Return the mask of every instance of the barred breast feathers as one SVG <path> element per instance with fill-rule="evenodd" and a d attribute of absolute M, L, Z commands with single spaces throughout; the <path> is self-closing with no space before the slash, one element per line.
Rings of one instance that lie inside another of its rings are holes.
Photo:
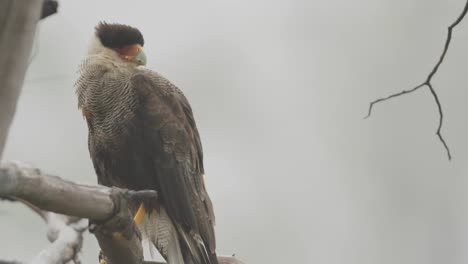
<path fill-rule="evenodd" d="M 99 59 L 96 54 L 95 56 L 90 56 L 83 60 L 79 67 L 79 77 L 75 84 L 75 92 L 78 97 L 78 107 L 82 108 L 85 104 L 86 99 L 88 90 L 97 89 L 101 86 L 101 82 L 103 75 L 109 70 L 104 64 L 97 63 Z"/>
<path fill-rule="evenodd" d="M 75 89 L 78 99 L 78 106 L 83 112 L 94 129 L 96 133 L 103 134 L 108 133 L 112 135 L 122 129 L 122 125 L 133 117 L 134 111 L 138 104 L 135 87 L 133 87 L 133 77 L 137 75 L 143 75 L 148 77 L 153 83 L 155 88 L 154 92 L 159 93 L 160 96 L 173 96 L 184 97 L 180 90 L 161 75 L 144 67 L 131 64 L 121 61 L 116 52 L 102 46 L 98 41 L 91 45 L 87 56 L 82 62 L 79 68 L 79 77 L 75 84 Z"/>
<path fill-rule="evenodd" d="M 75 85 L 78 102 L 78 107 L 86 111 L 89 115 L 88 121 L 94 129 L 95 136 L 108 134 L 109 136 L 120 134 L 122 126 L 125 122 L 133 117 L 133 110 L 136 106 L 137 102 L 130 84 L 131 77 L 137 69 L 114 60 L 105 54 L 93 54 L 88 56 L 82 63 L 79 69 L 80 75 Z"/>

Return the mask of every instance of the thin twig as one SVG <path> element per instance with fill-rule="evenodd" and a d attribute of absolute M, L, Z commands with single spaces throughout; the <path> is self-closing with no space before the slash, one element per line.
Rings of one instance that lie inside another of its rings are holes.
<path fill-rule="evenodd" d="M 386 97 L 375 100 L 370 103 L 367 116 L 363 117 L 366 119 L 370 117 L 372 112 L 373 106 L 378 103 L 384 101 L 400 96 L 411 93 L 426 85 L 427 84 L 423 83 L 409 90 L 404 90 L 398 93 L 392 94 Z"/>
<path fill-rule="evenodd" d="M 44 211 L 35 206 L 31 203 L 25 200 L 18 198 L 15 200 L 18 201 L 24 204 L 25 205 L 37 214 L 45 221 L 47 222 L 47 212 Z"/>
<path fill-rule="evenodd" d="M 424 82 L 413 88 L 409 90 L 405 90 L 401 92 L 397 93 L 372 101 L 369 105 L 368 114 L 364 117 L 366 118 L 370 117 L 372 113 L 373 107 L 376 104 L 397 97 L 414 92 L 423 87 L 427 87 L 433 97 L 438 109 L 439 115 L 439 122 L 436 134 L 439 139 L 443 145 L 446 151 L 449 161 L 452 158 L 450 150 L 444 138 L 441 133 L 441 129 L 443 124 L 443 118 L 444 118 L 441 104 L 437 93 L 433 87 L 432 82 L 431 84 L 432 79 L 437 72 L 440 66 L 444 60 L 449 48 L 452 38 L 452 33 L 454 28 L 463 20 L 466 15 L 468 11 L 468 0 L 465 4 L 464 9 L 454 22 L 448 27 L 447 34 L 443 50 L 438 60 Z"/>

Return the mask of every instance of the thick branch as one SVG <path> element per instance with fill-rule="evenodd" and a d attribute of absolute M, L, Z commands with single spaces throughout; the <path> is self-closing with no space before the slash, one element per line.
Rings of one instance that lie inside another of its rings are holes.
<path fill-rule="evenodd" d="M 135 192 L 128 191 L 115 188 L 97 187 L 80 185 L 49 175 L 44 175 L 37 169 L 21 166 L 15 163 L 8 163 L 0 166 L 0 196 L 16 198 L 40 209 L 82 218 L 92 219 L 97 222 L 99 228 L 95 230 L 96 237 L 107 258 L 109 264 L 140 264 L 143 260 L 143 253 L 141 245 L 141 238 L 126 205 L 126 200 L 131 199 Z M 151 193 L 155 198 L 155 192 Z M 147 191 L 144 192 L 149 195 Z"/>
<path fill-rule="evenodd" d="M 0 3 L 0 50 L 5 51 L 15 51 L 13 52 L 3 52 L 0 58 L 0 157 L 1 157 L 11 123 L 13 119 L 24 78 L 29 62 L 30 55 L 35 33 L 36 25 L 39 19 L 45 18 L 57 12 L 58 2 L 54 0 L 47 0 L 43 1 L 33 0 L 2 0 Z"/>
<path fill-rule="evenodd" d="M 16 110 L 16 106 L 23 82 L 25 73 L 27 68 L 37 22 L 40 16 L 43 2 L 35 0 L 24 0 L 20 1 L 14 0 L 2 0 L 0 3 L 0 51 L 15 51 L 13 52 L 2 52 L 2 56 L 0 56 L 0 135 L 0 158 L 6 141 L 9 128 Z"/>
<path fill-rule="evenodd" d="M 371 116 L 373 108 L 375 104 L 389 100 L 393 98 L 405 95 L 411 93 L 420 89 L 420 88 L 427 87 L 431 94 L 437 107 L 439 115 L 439 120 L 438 127 L 436 133 L 437 136 L 443 145 L 446 151 L 449 160 L 451 160 L 451 155 L 450 150 L 446 142 L 441 133 L 441 129 L 443 124 L 443 118 L 444 118 L 441 104 L 437 93 L 433 87 L 431 82 L 433 77 L 437 73 L 440 66 L 444 60 L 449 49 L 452 38 L 452 34 L 453 30 L 465 17 L 468 11 L 468 0 L 467 0 L 463 10 L 454 22 L 448 27 L 447 34 L 443 50 L 438 60 L 430 72 L 427 76 L 424 82 L 413 88 L 409 90 L 404 90 L 398 93 L 392 94 L 386 97 L 380 98 L 375 100 L 370 103 L 367 116 L 364 118 L 367 118 Z"/>
<path fill-rule="evenodd" d="M 42 174 L 40 170 L 17 163 L 5 163 L 0 166 L 0 197 L 11 197 L 15 200 L 23 202 L 47 221 L 50 221 L 51 217 L 55 219 L 57 215 L 43 210 L 74 216 L 73 221 L 77 221 L 77 217 L 91 219 L 93 223 L 90 229 L 95 235 L 103 251 L 108 264 L 162 264 L 157 262 L 149 262 L 143 261 L 143 254 L 140 234 L 134 223 L 126 201 L 140 197 L 148 197 L 157 200 L 157 193 L 153 191 L 131 191 L 101 186 L 91 186 L 81 185 L 66 181 L 54 176 Z M 218 256 L 219 264 L 243 264 L 238 258 Z M 59 245 L 77 245 L 60 241 Z M 58 252 L 59 248 L 51 251 Z"/>
<path fill-rule="evenodd" d="M 32 168 L 12 163 L 8 163 L 0 166 L 0 196 L 11 196 L 28 202 L 43 210 L 90 219 L 103 220 L 110 218 L 114 212 L 114 203 L 111 198 L 110 193 L 110 189 L 105 187 L 96 187 L 80 185 L 66 181 L 58 177 L 50 175 L 44 175 L 37 169 Z"/>

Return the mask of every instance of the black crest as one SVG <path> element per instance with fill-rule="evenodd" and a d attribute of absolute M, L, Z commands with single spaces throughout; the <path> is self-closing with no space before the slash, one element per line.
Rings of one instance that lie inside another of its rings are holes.
<path fill-rule="evenodd" d="M 115 48 L 122 48 L 129 45 L 137 44 L 144 45 L 144 40 L 142 35 L 140 31 L 136 28 L 132 27 L 128 25 L 113 23 L 100 22 L 95 28 L 96 32 L 96 36 L 100 39 L 101 43 L 106 47 L 114 49 Z"/>

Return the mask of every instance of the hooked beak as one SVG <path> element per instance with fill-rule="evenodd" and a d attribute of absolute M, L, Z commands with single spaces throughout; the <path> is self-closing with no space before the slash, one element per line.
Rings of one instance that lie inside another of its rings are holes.
<path fill-rule="evenodd" d="M 143 50 L 144 49 L 140 49 L 138 53 L 133 57 L 133 61 L 138 65 L 142 65 L 145 66 L 147 62 L 146 56 Z"/>

